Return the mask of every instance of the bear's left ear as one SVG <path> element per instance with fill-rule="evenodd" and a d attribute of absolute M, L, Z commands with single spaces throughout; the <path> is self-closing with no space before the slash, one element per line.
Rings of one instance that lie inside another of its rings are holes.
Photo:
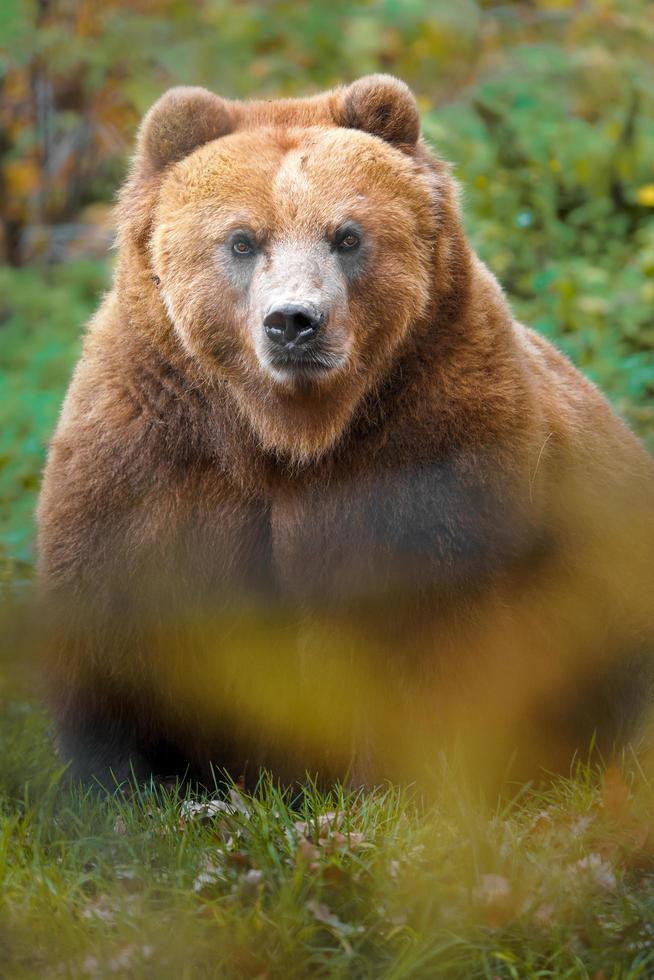
<path fill-rule="evenodd" d="M 146 115 L 139 130 L 136 155 L 154 172 L 161 171 L 169 164 L 182 159 L 200 146 L 229 133 L 233 127 L 230 109 L 227 101 L 200 87 L 176 87 L 169 90 L 154 104 Z"/>
<path fill-rule="evenodd" d="M 342 127 L 358 129 L 381 138 L 399 148 L 412 149 L 416 144 L 420 135 L 420 123 L 418 110 L 414 96 L 406 84 L 393 76 L 382 74 L 376 74 L 363 77 L 343 90 L 338 122 Z"/>
<path fill-rule="evenodd" d="M 131 238 L 142 249 L 147 247 L 152 224 L 158 186 L 168 166 L 183 159 L 200 146 L 230 133 L 234 127 L 232 105 L 205 89 L 196 87 L 177 87 L 169 90 L 154 104 L 146 115 L 139 129 L 136 149 L 128 178 L 120 193 L 118 208 L 119 242 Z"/>

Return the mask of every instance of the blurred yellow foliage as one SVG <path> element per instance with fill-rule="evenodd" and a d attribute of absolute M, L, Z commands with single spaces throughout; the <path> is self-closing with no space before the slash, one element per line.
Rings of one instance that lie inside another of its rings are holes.
<path fill-rule="evenodd" d="M 648 207 L 654 207 L 654 183 L 651 184 L 643 185 L 638 190 L 636 194 L 636 199 L 639 204 Z"/>

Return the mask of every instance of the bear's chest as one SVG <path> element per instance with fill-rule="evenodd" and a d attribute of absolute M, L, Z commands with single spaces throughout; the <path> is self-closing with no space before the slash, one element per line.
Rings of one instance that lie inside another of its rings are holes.
<path fill-rule="evenodd" d="M 454 467 L 437 463 L 382 474 L 294 487 L 288 485 L 273 495 L 270 511 L 272 557 L 279 580 L 293 595 L 325 601 L 362 596 L 366 598 L 413 590 L 461 588 L 464 583 L 473 587 L 510 565 L 531 549 L 533 543 L 523 521 L 494 483 L 466 476 Z"/>

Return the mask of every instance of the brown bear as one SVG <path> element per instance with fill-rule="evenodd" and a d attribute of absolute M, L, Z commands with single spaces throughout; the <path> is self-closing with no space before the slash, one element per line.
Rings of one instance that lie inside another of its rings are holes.
<path fill-rule="evenodd" d="M 118 205 L 119 260 L 114 283 L 89 328 L 49 453 L 39 508 L 40 579 L 54 615 L 47 662 L 50 697 L 62 753 L 74 775 L 104 785 L 171 775 L 207 783 L 213 768 L 252 780 L 263 765 L 285 780 L 301 779 L 307 771 L 370 783 L 382 779 L 429 778 L 441 747 L 459 742 L 481 771 L 502 767 L 513 754 L 527 766 L 562 764 L 598 734 L 609 747 L 628 735 L 646 700 L 654 621 L 654 463 L 595 387 L 546 341 L 514 320 L 500 286 L 465 240 L 451 171 L 422 141 L 415 99 L 402 81 L 380 74 L 305 100 L 230 102 L 200 88 L 173 88 L 152 107 L 141 126 L 133 165 Z"/>

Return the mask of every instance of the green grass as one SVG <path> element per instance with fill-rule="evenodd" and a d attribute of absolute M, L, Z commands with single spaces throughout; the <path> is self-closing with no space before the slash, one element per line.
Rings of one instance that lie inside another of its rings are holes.
<path fill-rule="evenodd" d="M 625 776 L 580 765 L 574 775 L 542 790 L 531 788 L 511 803 L 489 807 L 462 791 L 444 767 L 442 789 L 436 801 L 422 808 L 410 790 L 384 788 L 364 794 L 335 789 L 327 795 L 310 788 L 293 800 L 265 778 L 252 798 L 225 788 L 217 814 L 192 813 L 195 804 L 172 788 L 144 791 L 132 799 L 100 797 L 68 787 L 54 755 L 43 714 L 14 691 L 5 693 L 0 728 L 0 976 L 16 979 L 48 976 L 176 978 L 414 977 L 509 978 L 538 977 L 637 978 L 654 974 L 654 842 L 650 831 L 654 791 L 633 760 Z"/>

